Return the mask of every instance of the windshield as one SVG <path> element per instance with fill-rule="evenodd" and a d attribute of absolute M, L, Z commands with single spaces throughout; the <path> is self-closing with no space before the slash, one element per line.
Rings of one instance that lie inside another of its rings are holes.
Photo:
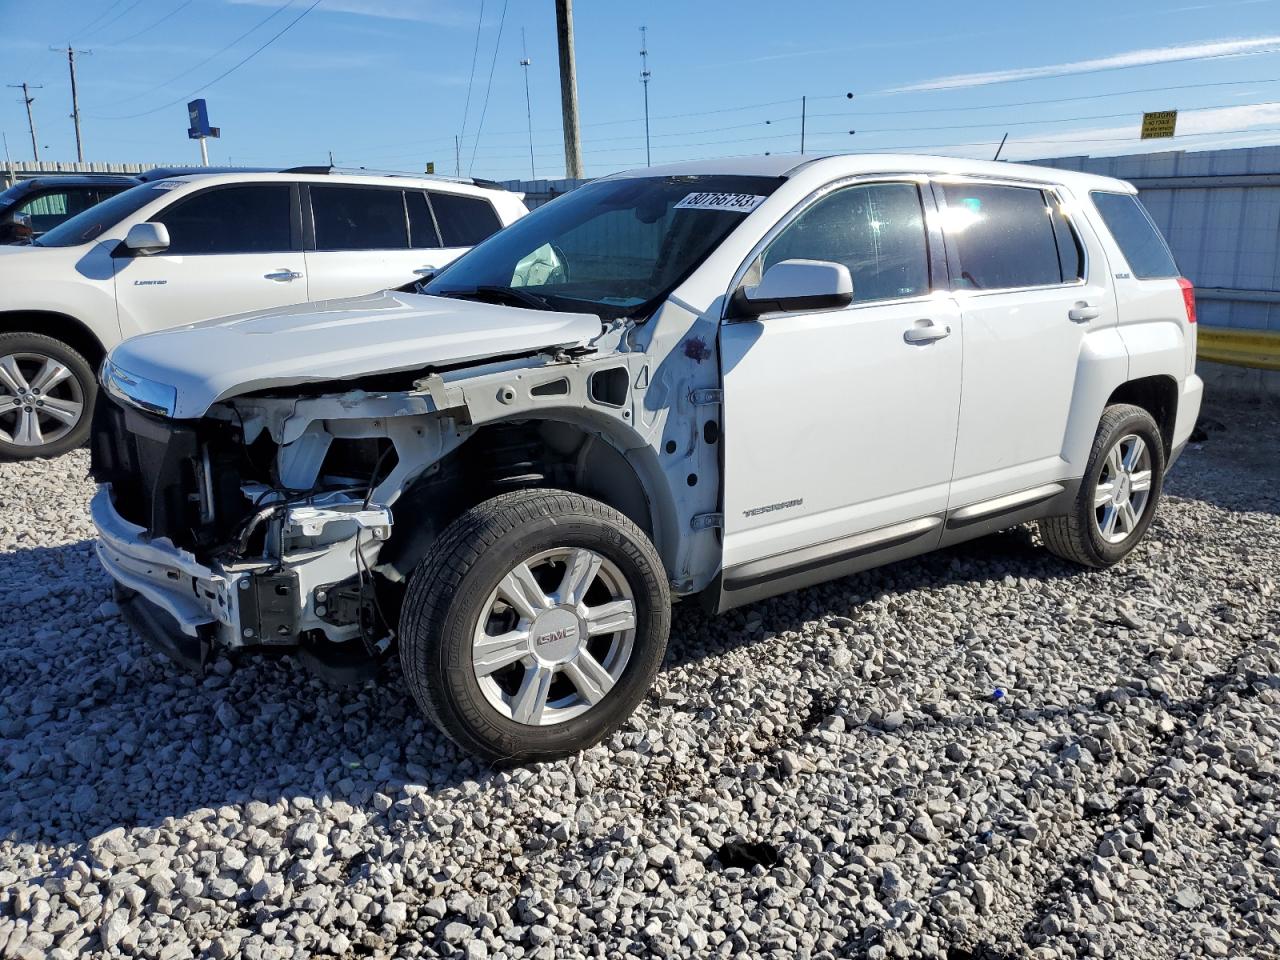
<path fill-rule="evenodd" d="M 44 233 L 34 243 L 39 246 L 52 247 L 73 246 L 90 242 L 115 225 L 147 204 L 161 197 L 176 185 L 184 185 L 186 181 L 161 181 L 136 186 L 122 192 L 86 210 Z"/>
<path fill-rule="evenodd" d="M 519 299 L 556 309 L 589 311 L 606 317 L 639 316 L 652 311 L 750 212 L 782 183 L 780 178 L 733 176 L 682 176 L 603 180 L 588 184 L 524 217 L 463 255 L 426 286 L 423 292 L 434 295 L 465 295 L 497 290 L 520 290 Z"/>

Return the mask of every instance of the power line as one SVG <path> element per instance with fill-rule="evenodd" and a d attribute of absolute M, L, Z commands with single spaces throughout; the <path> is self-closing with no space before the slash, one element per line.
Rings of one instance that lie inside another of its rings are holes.
<path fill-rule="evenodd" d="M 189 75 L 222 55 L 291 6 L 296 0 L 287 0 L 283 4 L 271 11 L 267 16 L 256 22 L 253 26 L 220 49 L 203 60 L 176 75 L 137 94 L 113 101 L 114 106 L 132 102 L 156 92 Z M 97 119 L 123 119 L 123 117 L 100 117 Z"/>
<path fill-rule="evenodd" d="M 473 145 L 472 161 L 468 169 L 469 174 L 474 165 L 475 157 L 481 137 L 491 91 L 493 77 L 500 47 L 505 19 L 508 7 L 508 0 L 504 0 L 502 11 L 500 18 L 497 36 L 481 113 Z"/>
<path fill-rule="evenodd" d="M 1015 107 L 1034 106 L 1153 93 L 1162 93 L 1183 90 L 1280 82 L 1276 77 L 1263 79 L 1223 81 L 1143 88 L 1088 95 L 1005 102 L 992 104 L 867 111 L 859 110 L 852 113 L 835 112 L 812 115 L 821 118 L 837 117 L 892 116 L 907 114 L 971 111 Z M 852 98 L 851 94 L 846 94 L 846 98 Z"/>
<path fill-rule="evenodd" d="M 140 4 L 143 0 L 135 0 L 109 20 L 97 28 L 94 32 L 97 33 L 117 22 Z"/>
<path fill-rule="evenodd" d="M 464 104 L 464 110 L 460 132 L 455 138 L 455 148 L 465 136 L 476 66 L 478 59 L 478 52 L 484 17 L 484 0 L 481 0 L 476 30 L 476 34 L 473 52 L 473 57 Z M 455 169 L 455 176 L 461 176 L 461 169 Z M 456 158 L 456 166 L 460 167 L 460 163 Z"/>
<path fill-rule="evenodd" d="M 132 119 L 153 114 L 187 100 L 224 79 L 254 58 L 287 32 L 324 1 L 314 0 L 311 4 L 279 31 L 254 50 L 231 67 L 211 80 L 187 94 L 147 111 L 122 117 L 107 117 L 103 119 Z"/>
<path fill-rule="evenodd" d="M 112 12 L 117 7 L 125 0 L 113 0 L 115 1 L 86 24 L 82 26 L 77 30 L 73 32 L 72 36 L 80 36 L 100 22 Z"/>
<path fill-rule="evenodd" d="M 110 46 L 119 46 L 131 42 L 146 33 L 170 19 L 195 1 L 193 0 L 185 0 L 168 13 L 134 33 L 122 39 L 114 41 Z"/>

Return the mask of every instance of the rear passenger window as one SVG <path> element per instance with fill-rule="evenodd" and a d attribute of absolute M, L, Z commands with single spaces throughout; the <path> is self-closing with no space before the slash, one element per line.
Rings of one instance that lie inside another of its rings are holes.
<path fill-rule="evenodd" d="M 411 246 L 416 249 L 437 248 L 441 245 L 425 192 L 410 191 L 405 194 L 409 218 Z"/>
<path fill-rule="evenodd" d="M 1069 225 L 1040 189 L 979 184 L 943 184 L 946 206 L 944 220 L 949 242 L 955 247 L 960 273 L 955 286 L 960 289 L 1003 289 L 1062 284 L 1080 278 L 1080 250 Z"/>
<path fill-rule="evenodd" d="M 928 292 L 930 284 L 927 242 L 918 187 L 904 182 L 846 187 L 823 198 L 804 211 L 772 242 L 763 255 L 762 271 L 783 260 L 808 259 L 845 263 L 852 277 L 855 303 L 915 296 Z"/>
<path fill-rule="evenodd" d="M 438 192 L 432 192 L 430 196 L 444 247 L 473 246 L 501 229 L 501 223 L 491 204 L 487 201 L 479 198 Z"/>
<path fill-rule="evenodd" d="M 230 254 L 280 252 L 292 250 L 291 225 L 291 190 L 287 184 L 259 184 L 216 188 L 176 202 L 150 219 L 167 227 L 171 240 L 165 254 Z"/>
<path fill-rule="evenodd" d="M 1091 196 L 1104 222 L 1119 246 L 1133 276 L 1142 279 L 1168 278 L 1179 276 L 1179 271 L 1170 250 L 1138 198 L 1129 194 L 1094 192 Z"/>
<path fill-rule="evenodd" d="M 408 238 L 403 193 L 396 189 L 317 185 L 312 184 L 310 191 L 317 250 L 329 251 L 408 249 Z"/>

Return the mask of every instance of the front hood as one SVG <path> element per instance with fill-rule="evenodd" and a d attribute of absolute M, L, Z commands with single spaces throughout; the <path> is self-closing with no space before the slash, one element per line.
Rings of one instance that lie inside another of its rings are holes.
<path fill-rule="evenodd" d="M 507 354 L 526 353 L 553 347 L 584 344 L 601 333 L 601 320 L 596 316 L 524 309 L 478 302 L 386 291 L 364 297 L 316 302 L 223 318 L 138 336 L 122 342 L 110 354 L 111 363 L 129 375 L 175 388 L 173 417 L 183 419 L 199 417 L 217 400 L 258 390 L 467 362 Z"/>

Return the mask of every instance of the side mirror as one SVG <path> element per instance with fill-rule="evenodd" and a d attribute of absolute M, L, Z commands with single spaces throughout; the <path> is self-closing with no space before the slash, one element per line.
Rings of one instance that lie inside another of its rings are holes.
<path fill-rule="evenodd" d="M 125 247 L 139 255 L 148 255 L 160 252 L 168 248 L 170 244 L 170 238 L 167 228 L 164 224 L 151 222 L 141 222 L 133 225 L 129 230 L 124 241 Z"/>
<path fill-rule="evenodd" d="M 733 315 L 743 317 L 756 317 L 766 313 L 839 308 L 849 304 L 853 298 L 853 282 L 847 266 L 835 262 L 800 259 L 791 259 L 777 263 L 767 269 L 758 285 L 739 289 L 733 296 Z"/>

